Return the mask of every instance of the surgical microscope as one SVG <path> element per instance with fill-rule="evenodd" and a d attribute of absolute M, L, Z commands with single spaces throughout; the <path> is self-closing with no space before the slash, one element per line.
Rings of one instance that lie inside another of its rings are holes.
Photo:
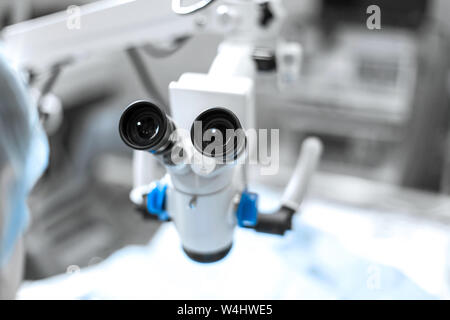
<path fill-rule="evenodd" d="M 248 190 L 245 181 L 245 161 L 238 161 L 251 152 L 246 135 L 237 116 L 227 108 L 219 107 L 209 108 L 198 115 L 191 126 L 190 139 L 183 139 L 184 134 L 177 133 L 176 124 L 156 105 L 148 101 L 137 101 L 128 106 L 121 117 L 119 127 L 121 138 L 132 149 L 148 151 L 165 166 L 167 173 L 163 179 L 133 190 L 131 197 L 135 203 L 143 205 L 143 210 L 164 221 L 173 220 L 181 240 L 184 251 L 192 259 L 199 262 L 213 262 L 221 259 L 227 255 L 232 246 L 233 233 L 235 226 L 253 228 L 257 231 L 283 235 L 285 231 L 290 230 L 292 217 L 298 210 L 307 186 L 321 153 L 321 144 L 316 138 L 309 138 L 304 142 L 297 166 L 285 192 L 280 209 L 275 213 L 258 215 L 258 195 Z"/>
<path fill-rule="evenodd" d="M 322 145 L 317 138 L 307 138 L 302 146 L 297 164 L 282 198 L 279 211 L 269 214 L 259 214 L 258 209 L 258 195 L 249 190 L 248 177 L 248 161 L 256 151 L 256 141 L 249 133 L 255 126 L 254 88 L 257 69 L 273 68 L 276 63 L 273 52 L 277 51 L 279 30 L 284 16 L 281 1 L 233 0 L 202 0 L 184 7 L 181 0 L 166 1 L 150 0 L 106 0 L 79 7 L 78 25 L 68 23 L 67 11 L 9 26 L 2 34 L 6 51 L 15 65 L 20 69 L 38 72 L 60 66 L 106 50 L 114 50 L 149 44 L 156 46 L 169 43 L 200 33 L 212 33 L 224 35 L 224 40 L 219 46 L 217 55 L 207 74 L 186 73 L 169 85 L 170 115 L 156 101 L 137 101 L 130 104 L 123 113 L 119 125 L 120 135 L 125 144 L 134 149 L 134 187 L 130 194 L 131 201 L 147 215 L 164 221 L 173 220 L 180 237 L 183 249 L 191 259 L 201 262 L 213 262 L 224 258 L 232 247 L 234 228 L 238 226 L 262 232 L 282 235 L 291 228 L 291 220 L 299 208 L 321 155 Z M 167 173 L 161 180 L 155 181 L 153 174 L 156 162 L 162 163 Z"/>

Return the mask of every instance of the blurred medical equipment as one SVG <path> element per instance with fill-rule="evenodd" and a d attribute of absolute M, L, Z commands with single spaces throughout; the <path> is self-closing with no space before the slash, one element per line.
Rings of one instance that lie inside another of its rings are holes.
<path fill-rule="evenodd" d="M 246 167 L 238 160 L 248 154 L 252 147 L 245 134 L 239 120 L 233 112 L 225 108 L 209 108 L 196 117 L 190 131 L 190 139 L 183 140 L 174 122 L 158 107 L 150 102 L 139 101 L 130 105 L 123 114 L 120 121 L 119 128 L 122 139 L 132 149 L 149 151 L 164 164 L 168 173 L 162 180 L 133 190 L 131 196 L 134 203 L 162 220 L 173 219 L 180 236 L 183 248 L 189 257 L 200 262 L 214 262 L 226 256 L 232 247 L 233 235 L 235 226 L 254 228 L 256 231 L 279 234 L 291 229 L 291 221 L 294 214 L 299 209 L 311 177 L 319 161 L 321 150 L 321 143 L 317 139 L 311 138 L 305 141 L 296 168 L 284 195 L 280 209 L 277 213 L 258 216 L 258 194 L 249 192 L 246 182 L 245 173 L 238 172 Z M 183 109 L 183 115 L 193 113 L 191 109 Z M 172 111 L 176 119 L 180 110 L 176 109 Z"/>
<path fill-rule="evenodd" d="M 0 127 L 3 131 L 0 135 L 0 298 L 13 298 L 22 277 L 23 269 L 23 248 L 21 239 L 30 220 L 27 207 L 27 196 L 47 166 L 48 156 L 48 141 L 39 122 L 37 110 L 25 86 L 25 82 L 10 66 L 2 51 L 0 57 Z"/>
<path fill-rule="evenodd" d="M 324 0 L 311 18 L 305 19 L 302 15 L 290 16 L 283 35 L 287 41 L 301 45 L 300 73 L 293 76 L 298 80 L 292 81 L 287 77 L 260 80 L 256 87 L 257 105 L 266 113 L 273 117 L 263 120 L 264 125 L 283 126 L 286 136 L 294 145 L 304 135 L 317 135 L 324 141 L 325 149 L 321 169 L 329 172 L 357 176 L 398 185 L 440 192 L 448 128 L 448 96 L 446 86 L 448 74 L 448 38 L 432 6 L 441 1 L 354 1 Z M 368 17 L 366 10 L 370 4 L 377 4 L 381 9 L 381 30 L 369 30 L 366 25 Z M 289 63 L 297 64 L 296 60 L 288 58 Z"/>

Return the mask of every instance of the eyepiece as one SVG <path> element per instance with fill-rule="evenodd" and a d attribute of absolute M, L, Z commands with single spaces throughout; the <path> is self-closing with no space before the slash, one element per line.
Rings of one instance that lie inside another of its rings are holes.
<path fill-rule="evenodd" d="M 195 148 L 204 155 L 210 157 L 228 159 L 236 159 L 245 147 L 246 139 L 239 120 L 235 114 L 229 110 L 224 108 L 211 108 L 200 114 L 195 120 L 191 130 L 191 140 Z"/>
<path fill-rule="evenodd" d="M 156 153 L 161 153 L 168 149 L 173 144 L 170 137 L 172 133 L 175 129 L 175 125 L 159 107 L 152 103 L 147 101 L 136 101 L 129 105 L 122 115 L 119 124 L 119 132 L 122 139 L 126 145 L 136 150 L 147 150 Z"/>

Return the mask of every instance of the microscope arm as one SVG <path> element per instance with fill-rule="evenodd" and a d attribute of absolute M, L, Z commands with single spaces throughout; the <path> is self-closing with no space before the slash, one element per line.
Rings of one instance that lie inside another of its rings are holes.
<path fill-rule="evenodd" d="M 299 209 L 306 193 L 312 177 L 320 160 L 323 148 L 320 140 L 316 138 L 310 137 L 303 142 L 296 167 L 282 198 L 281 208 L 276 213 L 270 214 L 259 214 L 257 224 L 253 227 L 256 231 L 260 232 L 283 235 L 286 231 L 291 229 L 292 218 Z"/>
<path fill-rule="evenodd" d="M 200 29 L 196 23 L 197 15 L 178 15 L 172 10 L 170 1 L 152 0 L 105 0 L 77 7 L 69 7 L 67 12 L 60 12 L 16 24 L 5 28 L 2 33 L 5 50 L 15 65 L 20 68 L 29 68 L 35 70 L 43 70 L 57 64 L 73 60 L 81 56 L 121 49 L 149 42 L 154 43 L 168 41 L 194 34 Z"/>
<path fill-rule="evenodd" d="M 275 23 L 269 28 L 260 25 L 262 6 L 258 0 L 201 0 L 191 5 L 183 5 L 181 0 L 103 0 L 81 6 L 69 6 L 66 11 L 56 13 L 8 26 L 2 30 L 1 35 L 5 51 L 14 65 L 19 68 L 25 68 L 41 71 L 87 55 L 123 49 L 144 44 L 156 44 L 165 43 L 201 33 L 221 34 L 228 37 L 241 39 L 240 43 L 245 42 L 252 42 L 254 37 L 261 38 L 261 32 L 268 33 L 267 37 L 272 38 L 284 15 L 278 0 L 270 0 L 277 15 L 279 23 Z"/>

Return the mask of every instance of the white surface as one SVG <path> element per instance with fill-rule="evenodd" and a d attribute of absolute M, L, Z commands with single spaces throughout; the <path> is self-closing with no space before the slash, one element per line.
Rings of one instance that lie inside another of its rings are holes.
<path fill-rule="evenodd" d="M 448 246 L 448 231 L 438 226 L 422 226 L 409 221 L 394 221 L 389 214 L 365 211 L 318 202 L 307 202 L 303 208 L 303 215 L 295 217 L 294 230 L 283 237 L 259 234 L 251 230 L 237 229 L 231 253 L 222 261 L 212 264 L 199 264 L 188 259 L 181 249 L 177 233 L 171 223 L 164 225 L 148 246 L 137 246 L 125 248 L 98 265 L 74 274 L 63 275 L 46 280 L 23 284 L 19 294 L 20 299 L 113 299 L 120 298 L 153 299 L 177 298 L 188 299 L 236 299 L 295 298 L 299 299 L 322 298 L 326 299 L 347 298 L 446 298 L 446 253 Z M 276 200 L 266 192 L 260 207 L 268 209 L 276 206 Z M 390 266 L 401 268 L 403 272 Z"/>

